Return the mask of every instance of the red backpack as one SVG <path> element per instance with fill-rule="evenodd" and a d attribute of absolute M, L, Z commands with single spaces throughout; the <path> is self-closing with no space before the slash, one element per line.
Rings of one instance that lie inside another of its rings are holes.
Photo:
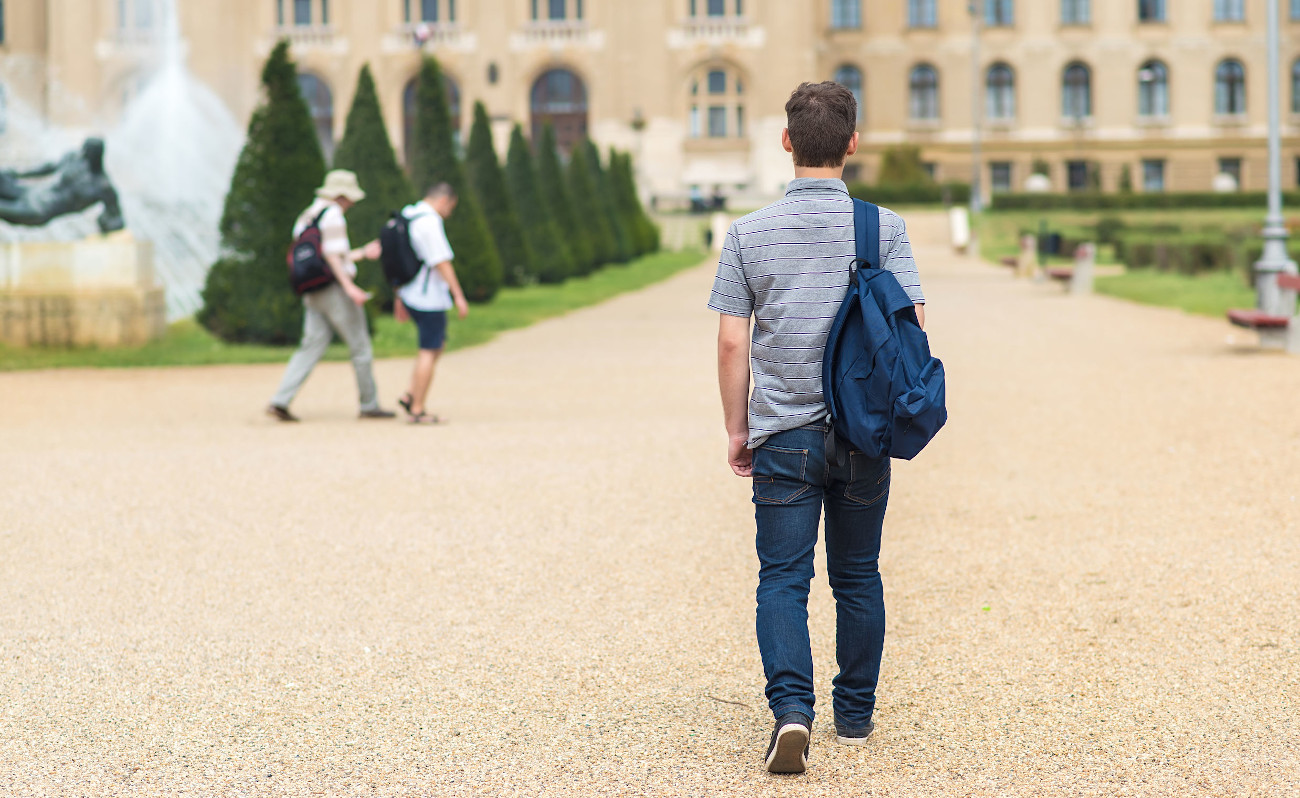
<path fill-rule="evenodd" d="M 320 221 L 331 206 L 326 206 L 298 236 L 289 249 L 286 257 L 290 285 L 298 296 L 324 288 L 335 281 L 333 270 L 323 254 Z"/>

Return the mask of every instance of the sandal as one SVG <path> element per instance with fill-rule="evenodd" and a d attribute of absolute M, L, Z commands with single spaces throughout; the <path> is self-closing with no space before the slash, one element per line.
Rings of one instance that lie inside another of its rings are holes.
<path fill-rule="evenodd" d="M 412 411 L 413 396 L 408 392 L 401 396 L 397 401 L 397 404 L 404 409 L 407 414 L 411 416 L 415 415 Z"/>
<path fill-rule="evenodd" d="M 409 423 L 417 425 L 438 425 L 446 422 L 435 414 L 423 413 L 413 414 L 409 420 Z"/>

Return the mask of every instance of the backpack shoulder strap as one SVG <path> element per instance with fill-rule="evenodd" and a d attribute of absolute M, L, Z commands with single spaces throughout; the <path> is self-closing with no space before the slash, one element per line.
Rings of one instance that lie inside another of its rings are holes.
<path fill-rule="evenodd" d="M 324 216 L 332 206 L 332 204 L 327 204 L 311 221 L 308 225 L 308 227 L 315 227 L 319 228 L 320 223 Z"/>
<path fill-rule="evenodd" d="M 868 268 L 880 268 L 880 226 L 878 206 L 856 198 L 853 199 L 856 252 L 855 266 L 859 263 L 865 263 Z"/>

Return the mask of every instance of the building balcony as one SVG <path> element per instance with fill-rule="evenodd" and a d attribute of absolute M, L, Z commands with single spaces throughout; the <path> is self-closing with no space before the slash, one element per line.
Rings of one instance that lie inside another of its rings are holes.
<path fill-rule="evenodd" d="M 761 47 L 766 43 L 765 29 L 751 24 L 746 17 L 696 17 L 687 19 L 668 31 L 668 49 L 684 49 L 700 45 L 717 45 L 730 43 L 753 48 Z"/>
<path fill-rule="evenodd" d="M 591 28 L 584 20 L 547 20 L 530 22 L 511 36 L 510 43 L 512 51 L 524 51 L 532 49 L 543 48 L 555 51 L 568 48 L 603 49 L 605 42 L 605 32 Z"/>
<path fill-rule="evenodd" d="M 297 51 L 312 50 L 316 51 L 345 52 L 347 46 L 346 39 L 338 34 L 332 25 L 285 25 L 275 27 L 271 34 L 272 45 L 281 39 L 288 39 L 293 49 Z"/>
<path fill-rule="evenodd" d="M 454 23 L 440 23 L 418 22 L 400 25 L 383 38 L 381 49 L 387 53 L 417 50 L 431 52 L 452 50 L 459 51 L 471 51 L 477 48 L 477 35 Z"/>

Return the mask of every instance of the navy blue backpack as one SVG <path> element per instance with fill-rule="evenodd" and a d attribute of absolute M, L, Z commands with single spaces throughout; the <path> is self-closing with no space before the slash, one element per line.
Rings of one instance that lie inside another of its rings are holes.
<path fill-rule="evenodd" d="M 833 427 L 830 442 L 836 435 L 874 459 L 886 456 L 909 460 L 919 453 L 947 421 L 944 368 L 940 360 L 931 356 L 926 333 L 920 328 L 913 303 L 891 272 L 880 267 L 879 207 L 854 199 L 856 257 L 851 267 L 849 288 L 829 334 L 823 364 L 823 391 Z"/>

